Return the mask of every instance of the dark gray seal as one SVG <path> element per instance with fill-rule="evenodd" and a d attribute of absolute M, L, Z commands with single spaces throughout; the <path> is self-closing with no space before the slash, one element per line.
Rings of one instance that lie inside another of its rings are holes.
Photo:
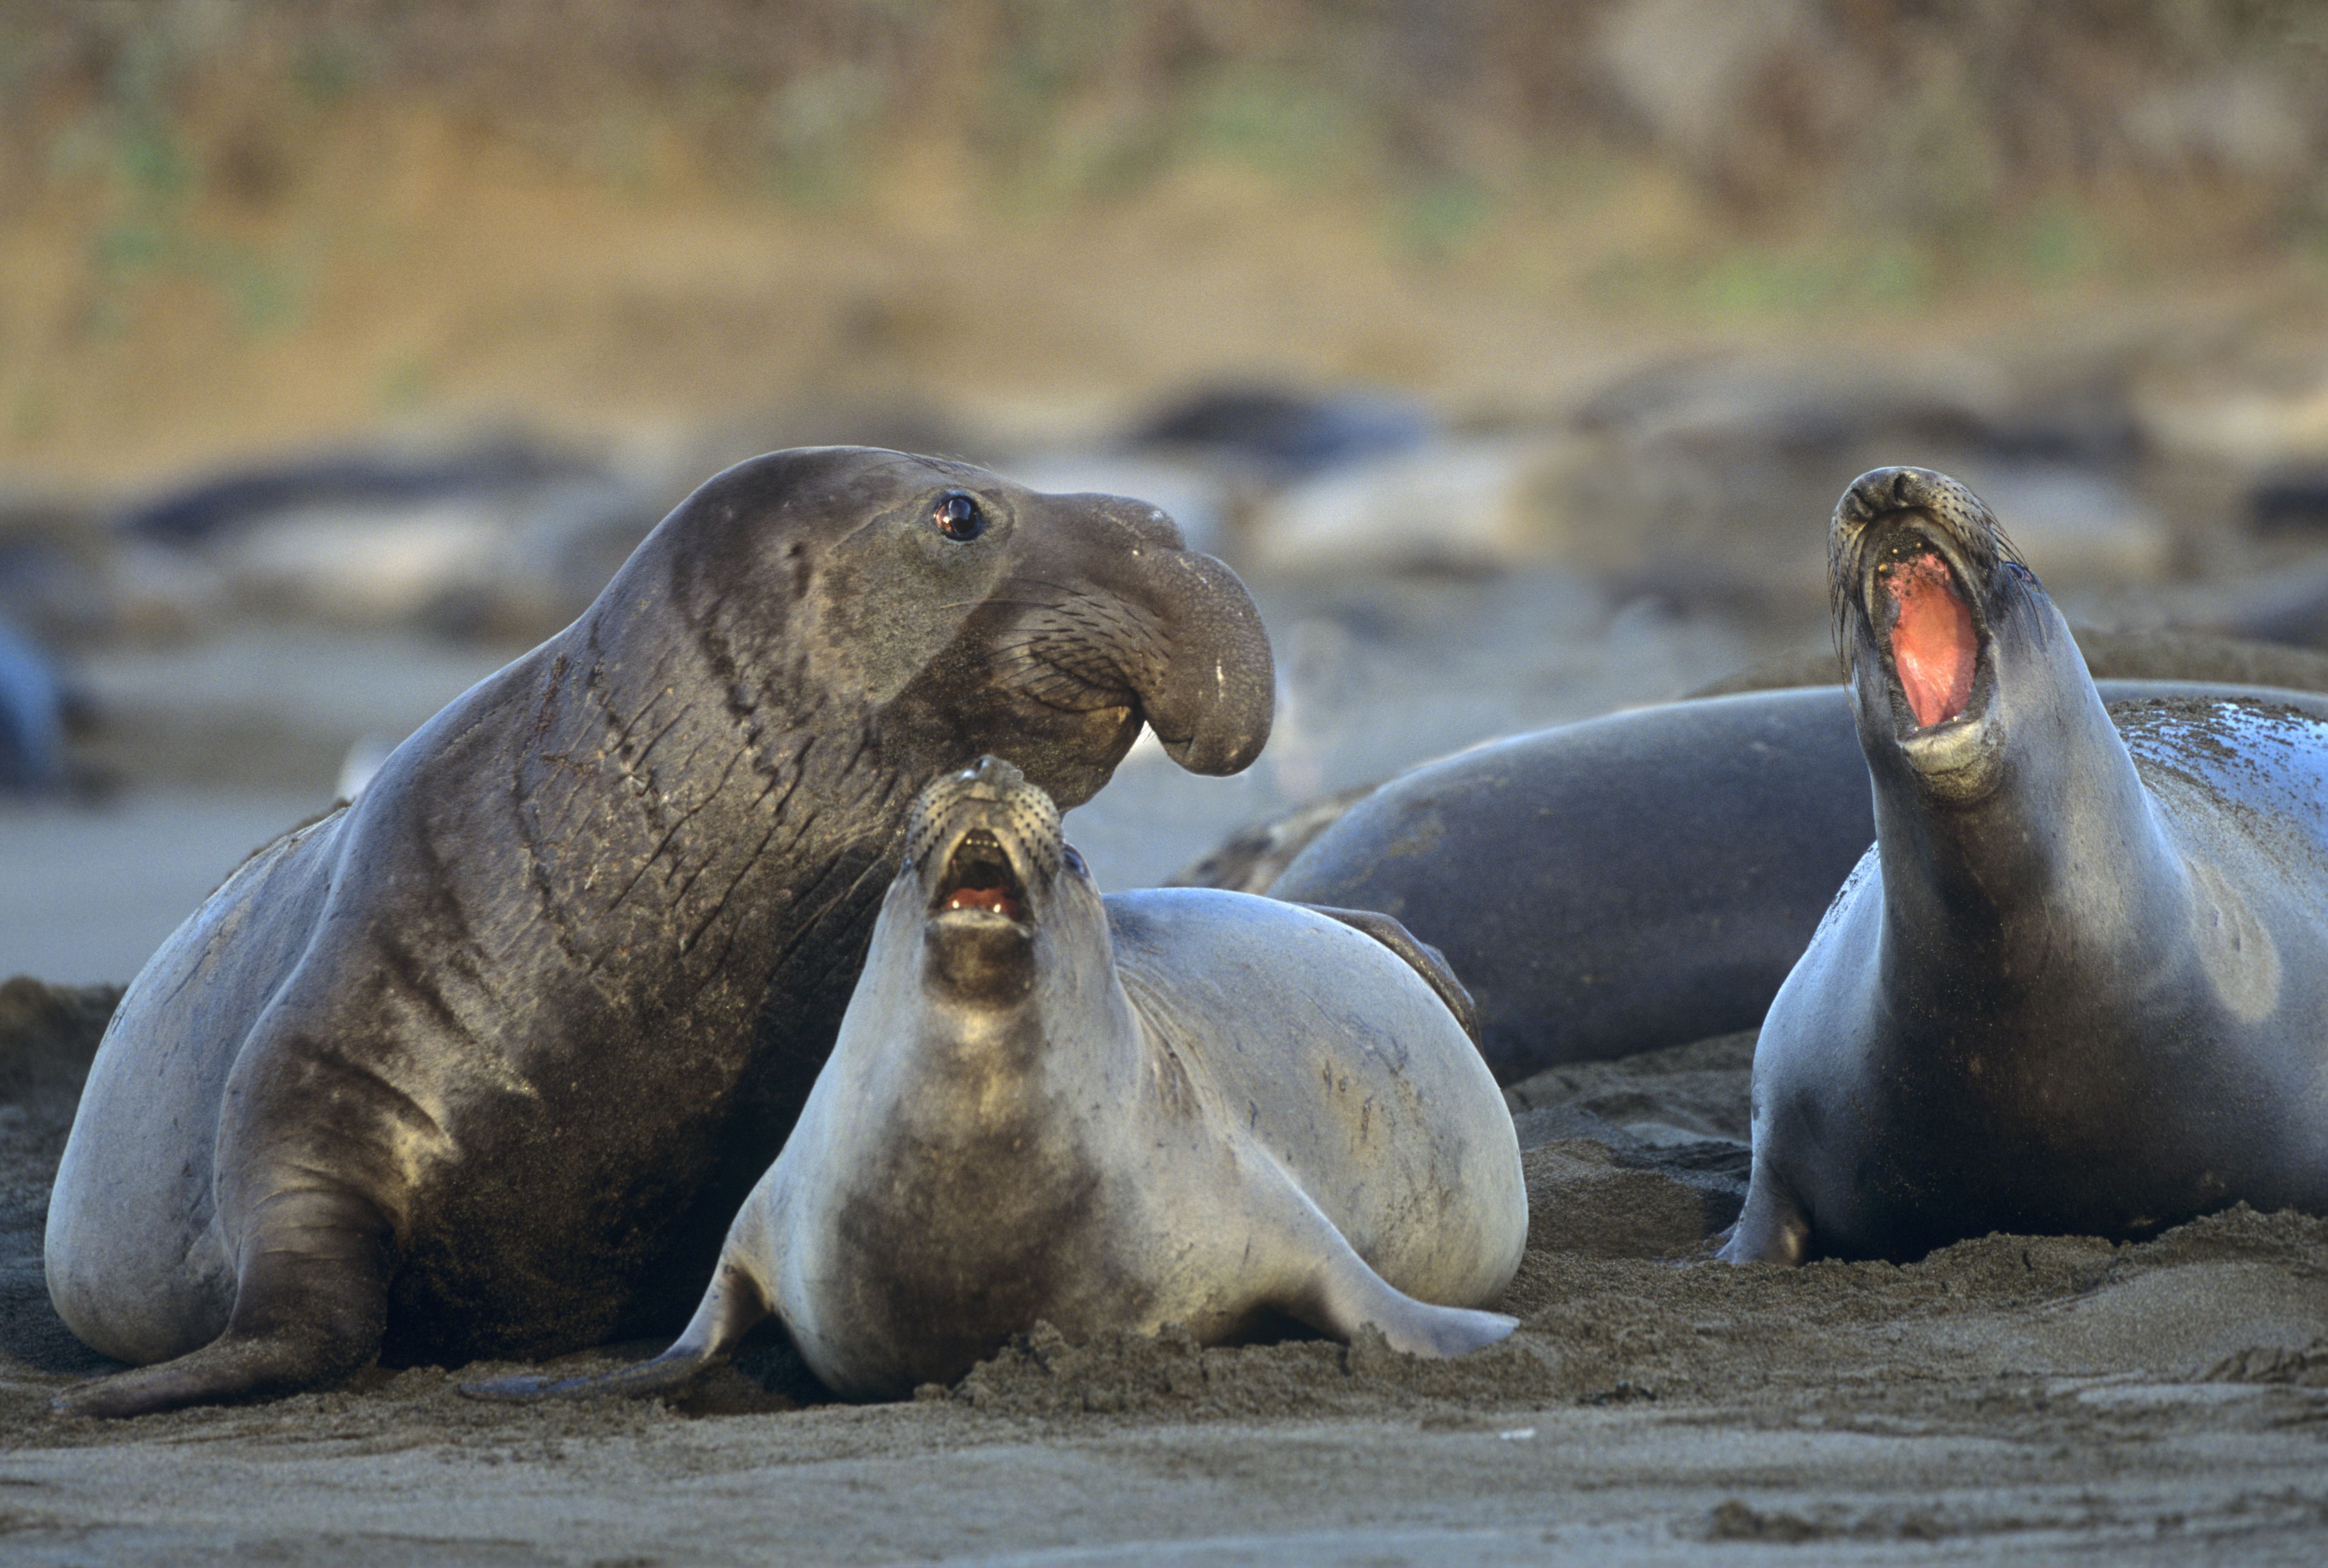
<path fill-rule="evenodd" d="M 278 840 L 236 872 L 136 978 L 99 1056 L 58 1178 L 45 1240 L 49 1287 L 61 1318 L 95 1349 L 148 1366 L 61 1395 L 64 1411 L 116 1415 L 309 1386 L 365 1366 L 541 1354 L 671 1327 L 702 1288 L 735 1208 L 777 1153 L 845 1010 L 912 800 L 929 777 L 996 751 L 1070 804 L 1098 790 L 1145 721 L 1183 766 L 1221 774 L 1244 766 L 1266 739 L 1272 679 L 1266 638 L 1244 588 L 1219 562 L 1186 552 L 1169 519 L 1135 501 L 1037 494 L 968 466 L 859 448 L 817 448 L 756 458 L 711 479 L 655 530 L 579 622 L 453 703 L 396 752 L 354 804 Z"/>
<path fill-rule="evenodd" d="M 2060 616 L 1975 495 L 1938 473 L 1889 468 L 1862 476 L 1843 497 L 1831 525 L 1832 594 L 1875 812 L 1876 840 L 1779 993 L 1759 1038 L 1753 1073 L 1753 1162 L 1748 1200 L 1724 1258 L 1798 1263 L 1813 1254 L 1905 1258 L 1988 1231 L 2138 1236 L 2234 1203 L 2328 1210 L 2328 723 L 2280 706 L 2223 700 L 2139 704 L 2113 722 Z"/>
<path fill-rule="evenodd" d="M 1835 896 L 1875 835 L 1870 793 L 1846 692 L 1829 687 L 1764 691 L 1666 704 L 1493 742 L 1403 775 L 1361 798 L 1257 887 L 1225 862 L 1197 875 L 1290 900 L 1385 912 L 1441 953 L 1476 1000 L 1482 1051 L 1506 1084 L 1565 1063 L 1611 1058 L 1755 1028 Z M 2216 682 L 2146 680 L 2100 682 L 2107 701 L 2231 697 L 2279 702 L 2328 717 L 2328 699 L 2314 693 Z M 1263 829 L 1251 836 L 1257 858 L 1285 855 Z"/>
<path fill-rule="evenodd" d="M 599 1379 L 481 1384 L 484 1394 L 669 1392 L 727 1357 L 754 1325 L 774 1314 L 818 1378 L 848 1397 L 898 1396 L 926 1382 L 948 1383 L 1041 1320 L 1072 1338 L 1178 1324 L 1204 1344 L 1242 1338 L 1280 1314 L 1345 1340 L 1369 1326 L 1406 1353 L 1449 1357 L 1505 1338 L 1516 1320 L 1475 1309 L 1498 1296 L 1516 1271 L 1528 1232 L 1525 1182 L 1511 1114 L 1457 1020 L 1405 962 L 1347 926 L 1272 899 L 1176 888 L 1102 897 L 1061 833 L 1056 806 L 1011 766 L 989 759 L 925 791 L 838 1041 L 784 1148 L 736 1217 L 713 1282 L 687 1330 L 662 1357 Z"/>

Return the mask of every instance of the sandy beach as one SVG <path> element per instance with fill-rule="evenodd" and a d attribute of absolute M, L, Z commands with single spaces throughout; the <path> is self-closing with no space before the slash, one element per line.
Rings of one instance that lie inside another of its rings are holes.
<path fill-rule="evenodd" d="M 109 991 L 57 992 L 15 981 L 0 998 L 0 1558 L 33 1563 L 1622 1563 L 1801 1562 L 2315 1563 L 2328 1521 L 2328 1221 L 2237 1209 L 2128 1246 L 2086 1238 L 1988 1236 L 1918 1262 L 1737 1270 L 1708 1261 L 1705 1235 L 1735 1210 L 1751 1036 L 1552 1073 L 1514 1088 L 1532 1201 L 1530 1250 L 1502 1306 L 1524 1319 L 1512 1341 L 1452 1363 L 1422 1363 L 1366 1341 L 1202 1348 L 1171 1336 L 1070 1346 L 1040 1328 L 950 1387 L 866 1407 L 825 1399 L 780 1340 L 763 1341 L 676 1406 L 599 1401 L 519 1408 L 467 1400 L 446 1368 L 380 1369 L 335 1392 L 112 1423 L 51 1419 L 47 1394 L 105 1366 L 73 1342 L 49 1308 L 37 1254 L 48 1180 Z M 577 1369 L 656 1349 L 643 1343 L 568 1359 Z"/>

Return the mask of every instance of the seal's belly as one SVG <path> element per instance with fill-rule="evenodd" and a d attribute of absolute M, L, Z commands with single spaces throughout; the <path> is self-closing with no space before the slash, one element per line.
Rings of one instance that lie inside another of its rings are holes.
<path fill-rule="evenodd" d="M 1845 1109 L 1830 1099 L 1823 1105 L 1826 1137 L 1802 1148 L 1827 1150 L 1811 1159 L 1795 1158 L 1824 1251 L 1841 1255 L 1897 1255 L 1986 1233 L 2089 1235 L 2135 1240 L 2242 1200 L 2266 1209 L 2291 1207 L 2328 1211 L 2328 1128 L 2305 1123 L 2303 1096 L 2249 1069 L 2270 1059 L 2266 1042 L 2250 1038 L 2219 1040 L 2194 1055 L 2217 1057 L 2215 1066 L 2140 1069 L 2142 1044 L 2121 1038 L 2089 1041 L 2090 1066 L 2076 1059 L 2015 1071 L 2006 1053 L 1892 1079 L 1885 1091 L 1863 1083 Z"/>
<path fill-rule="evenodd" d="M 900 1393 L 927 1381 L 952 1382 L 1012 1337 L 1047 1322 L 1070 1334 L 1146 1324 L 1155 1291 L 1123 1244 L 1135 1200 L 1114 1178 L 1069 1143 L 1021 1128 L 993 1128 L 942 1151 L 899 1143 L 865 1162 L 826 1156 L 801 1175 L 813 1188 L 788 1206 L 781 1303 L 805 1359 L 821 1380 L 844 1394 Z"/>

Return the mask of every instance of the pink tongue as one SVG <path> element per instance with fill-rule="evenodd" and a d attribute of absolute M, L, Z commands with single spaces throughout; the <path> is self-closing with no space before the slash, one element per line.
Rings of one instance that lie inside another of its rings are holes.
<path fill-rule="evenodd" d="M 1927 553 L 1886 571 L 1885 583 L 1897 611 L 1891 638 L 1894 662 L 1908 701 L 1919 725 L 1926 728 L 1962 715 L 1968 702 L 1976 670 L 1976 644 L 1969 611 L 1958 597 L 1945 565 L 1935 556 Z"/>

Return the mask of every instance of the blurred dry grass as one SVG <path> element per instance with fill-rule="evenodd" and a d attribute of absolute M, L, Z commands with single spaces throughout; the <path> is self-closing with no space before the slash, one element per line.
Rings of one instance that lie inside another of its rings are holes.
<path fill-rule="evenodd" d="M 2113 312 L 2125 301 L 2298 338 L 2328 324 L 2328 18 L 2298 0 L 1302 0 L 1270 5 L 1210 0 L 663 0 L 33 1 L 0 19 L 0 465 L 62 481 L 120 481 L 221 454 L 400 421 L 515 415 L 578 432 L 649 435 L 753 408 L 932 406 L 994 427 L 1087 428 L 1157 386 L 1226 373 L 1401 383 L 1475 408 L 1554 402 L 1649 343 L 1838 337 L 1878 318 L 1901 331 L 2032 335 L 2044 320 Z"/>

